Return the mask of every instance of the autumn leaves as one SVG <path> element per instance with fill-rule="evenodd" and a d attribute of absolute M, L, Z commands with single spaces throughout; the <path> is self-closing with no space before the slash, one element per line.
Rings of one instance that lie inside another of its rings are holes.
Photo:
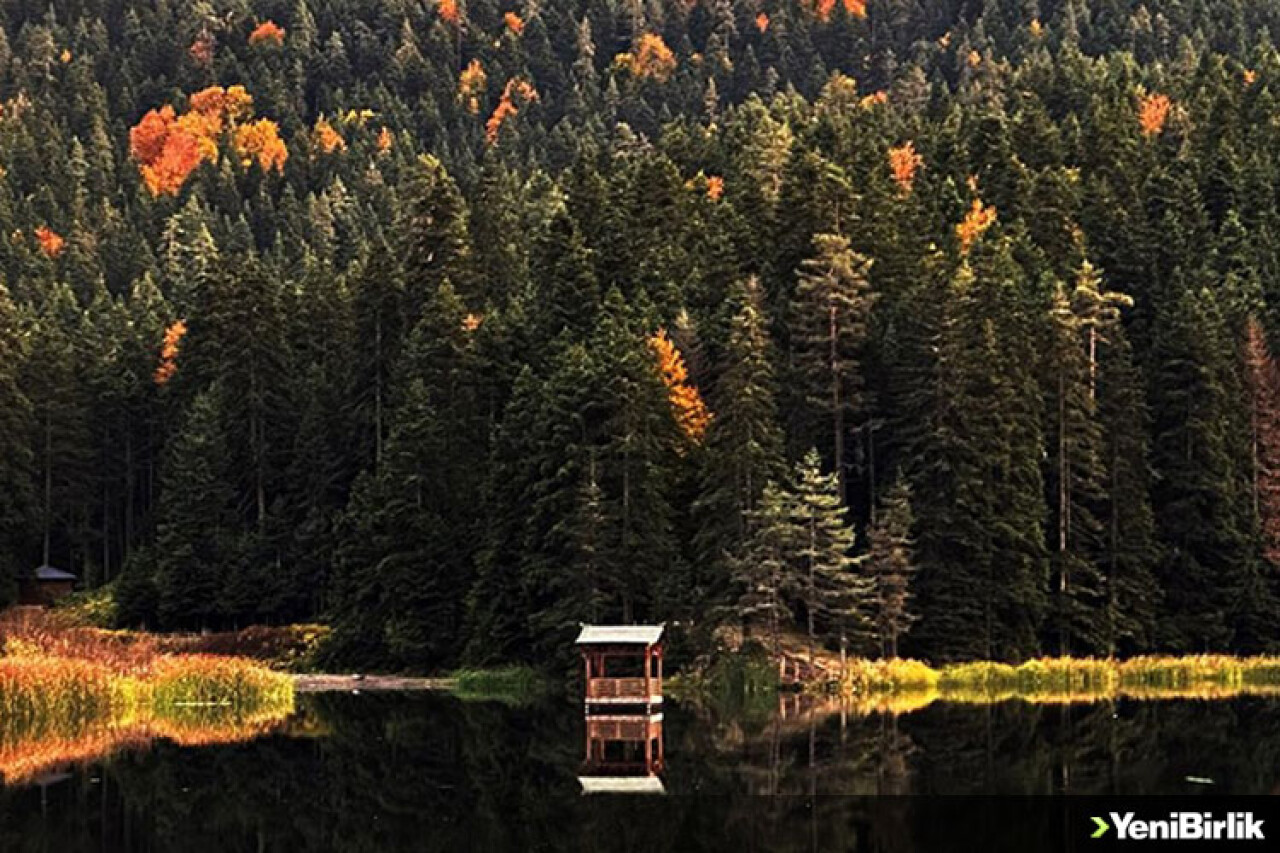
<path fill-rule="evenodd" d="M 188 111 L 179 116 L 170 105 L 149 111 L 130 132 L 130 151 L 138 165 L 143 181 L 153 196 L 177 193 L 196 169 L 205 162 L 216 162 L 225 141 L 239 163 L 246 168 L 256 162 L 264 171 L 282 171 L 289 154 L 275 122 L 265 118 L 252 118 L 253 99 L 242 86 L 214 86 L 192 94 L 188 100 Z"/>

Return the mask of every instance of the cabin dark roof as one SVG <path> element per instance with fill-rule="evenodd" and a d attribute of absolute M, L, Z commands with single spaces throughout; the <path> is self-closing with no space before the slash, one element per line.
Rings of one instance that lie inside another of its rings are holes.
<path fill-rule="evenodd" d="M 584 625 L 576 641 L 578 645 L 620 644 L 625 645 L 653 645 L 659 641 L 664 631 L 665 625 L 612 625 L 608 626 L 592 625 Z"/>
<path fill-rule="evenodd" d="M 73 581 L 77 580 L 77 576 L 71 573 L 46 565 L 38 567 L 35 571 L 35 576 L 38 581 Z"/>

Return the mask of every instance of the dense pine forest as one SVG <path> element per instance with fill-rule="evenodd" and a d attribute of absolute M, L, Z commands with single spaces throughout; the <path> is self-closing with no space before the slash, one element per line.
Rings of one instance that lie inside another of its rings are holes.
<path fill-rule="evenodd" d="M 1280 103 L 1280 3 L 1111 0 L 301 0 L 177 3 L 166 0 L 14 0 L 4 5 L 0 42 L 0 549 L 6 599 L 38 564 L 73 570 L 90 589 L 111 585 L 122 624 L 178 630 L 317 620 L 333 625 L 332 656 L 355 665 L 430 670 L 466 663 L 563 659 L 579 620 L 663 621 L 693 650 L 726 624 L 766 637 L 791 624 L 834 648 L 935 660 L 1202 650 L 1258 651 L 1280 647 L 1280 375 L 1267 341 L 1280 322 Z"/>

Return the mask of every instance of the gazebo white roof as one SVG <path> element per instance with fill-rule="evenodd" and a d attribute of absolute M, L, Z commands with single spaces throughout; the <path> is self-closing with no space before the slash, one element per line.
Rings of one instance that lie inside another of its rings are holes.
<path fill-rule="evenodd" d="M 665 629 L 665 625 L 583 625 L 580 633 L 576 641 L 577 645 L 652 645 L 659 642 Z"/>

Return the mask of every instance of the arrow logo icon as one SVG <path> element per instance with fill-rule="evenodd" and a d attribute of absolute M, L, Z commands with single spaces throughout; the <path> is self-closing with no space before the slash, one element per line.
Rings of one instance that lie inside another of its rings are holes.
<path fill-rule="evenodd" d="M 1109 824 L 1101 818 L 1093 815 L 1092 819 L 1097 827 L 1091 836 L 1091 838 L 1096 839 L 1102 837 L 1110 828 Z"/>

